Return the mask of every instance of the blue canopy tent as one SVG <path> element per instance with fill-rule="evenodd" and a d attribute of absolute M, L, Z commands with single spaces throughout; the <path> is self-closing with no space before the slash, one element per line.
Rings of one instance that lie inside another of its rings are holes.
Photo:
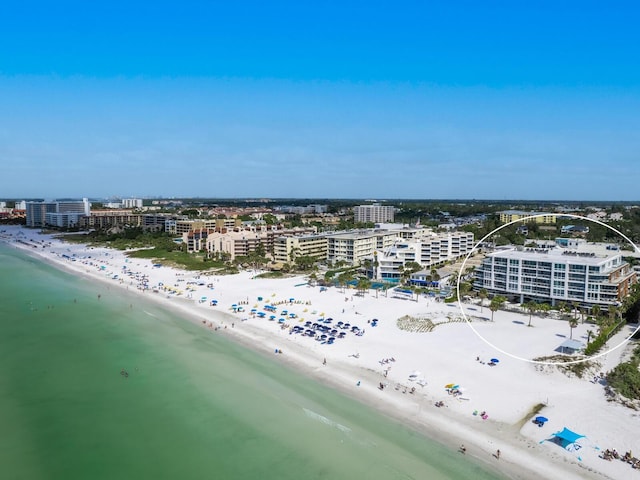
<path fill-rule="evenodd" d="M 580 439 L 585 437 L 585 436 L 572 431 L 564 427 L 562 431 L 552 434 L 552 438 L 546 440 L 552 442 L 560 446 L 565 450 L 573 452 L 577 452 L 582 446 L 576 443 Z M 578 460 L 582 460 L 581 456 L 577 456 Z M 545 441 L 544 439 L 540 444 Z"/>
<path fill-rule="evenodd" d="M 569 445 L 574 443 L 581 438 L 585 437 L 585 436 L 572 431 L 564 427 L 562 431 L 554 433 L 553 436 L 562 447 L 565 448 Z"/>

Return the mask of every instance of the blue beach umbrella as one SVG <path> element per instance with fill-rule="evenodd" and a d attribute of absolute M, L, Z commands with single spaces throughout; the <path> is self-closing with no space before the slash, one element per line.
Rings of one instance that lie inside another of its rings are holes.
<path fill-rule="evenodd" d="M 492 358 L 490 361 L 493 363 L 499 363 L 499 359 L 495 358 Z"/>

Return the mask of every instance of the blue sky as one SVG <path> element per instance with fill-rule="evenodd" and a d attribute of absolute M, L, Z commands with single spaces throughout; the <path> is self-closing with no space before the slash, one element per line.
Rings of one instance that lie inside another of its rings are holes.
<path fill-rule="evenodd" d="M 283 2 L 18 2 L 3 4 L 0 25 L 0 197 L 121 196 L 553 199 L 636 200 L 640 176 L 640 50 L 639 8 L 630 3 L 578 2 Z"/>

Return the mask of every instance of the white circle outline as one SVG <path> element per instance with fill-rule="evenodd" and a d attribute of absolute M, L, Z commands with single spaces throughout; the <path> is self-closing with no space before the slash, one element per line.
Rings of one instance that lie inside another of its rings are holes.
<path fill-rule="evenodd" d="M 578 215 L 572 214 L 565 214 L 550 213 L 546 214 L 539 214 L 527 216 L 504 224 L 490 232 L 477 242 L 465 258 L 458 272 L 458 277 L 456 287 L 459 308 L 465 321 L 477 336 L 485 343 L 499 352 L 515 359 L 539 365 L 569 365 L 576 364 L 596 359 L 616 350 L 626 344 L 640 329 L 640 322 L 632 333 L 619 344 L 604 352 L 596 355 L 581 359 L 567 362 L 547 362 L 528 359 L 517 356 L 497 347 L 486 339 L 473 327 L 472 323 L 467 316 L 462 305 L 460 293 L 460 283 L 466 263 L 471 256 L 486 239 L 502 229 L 513 224 L 524 222 L 531 219 L 553 215 L 580 219 L 590 221 L 608 228 L 618 234 L 634 247 L 634 252 L 638 253 L 640 250 L 628 237 L 613 227 L 598 220 L 592 219 Z"/>

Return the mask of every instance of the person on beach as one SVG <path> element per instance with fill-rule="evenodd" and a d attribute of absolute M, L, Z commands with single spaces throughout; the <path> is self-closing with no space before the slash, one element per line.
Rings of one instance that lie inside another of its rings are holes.
<path fill-rule="evenodd" d="M 326 365 L 327 363 L 326 358 L 324 358 L 323 363 L 323 365 Z"/>
<path fill-rule="evenodd" d="M 466 448 L 463 443 L 459 449 L 461 453 L 465 454 L 466 452 Z"/>
<path fill-rule="evenodd" d="M 496 452 L 496 459 L 500 459 L 500 455 L 501 453 L 499 449 Z"/>

